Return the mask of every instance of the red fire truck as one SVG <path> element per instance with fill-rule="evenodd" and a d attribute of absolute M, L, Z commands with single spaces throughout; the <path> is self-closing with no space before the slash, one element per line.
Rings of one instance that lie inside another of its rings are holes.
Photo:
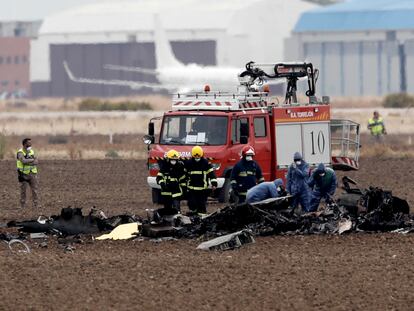
<path fill-rule="evenodd" d="M 246 65 L 246 70 L 239 75 L 240 85 L 236 93 L 210 91 L 207 85 L 204 91 L 173 95 L 172 109 L 162 115 L 160 132 L 156 140 L 153 119 L 148 125 L 148 135 L 144 135 L 144 141 L 148 146 L 148 163 L 149 175 L 147 181 L 152 190 L 154 204 L 160 202 L 160 191 L 155 179 L 159 168 L 158 161 L 171 149 L 177 150 L 183 158 L 191 158 L 191 149 L 196 145 L 200 145 L 215 169 L 218 180 L 218 187 L 212 195 L 222 202 L 226 202 L 228 198 L 231 170 L 240 158 L 240 152 L 245 143 L 254 146 L 256 153 L 255 159 L 259 164 L 267 181 L 280 177 L 285 178 L 288 166 L 292 163 L 293 155 L 296 151 L 301 152 L 304 158 L 312 167 L 321 162 L 336 169 L 347 170 L 358 170 L 359 142 L 359 125 L 349 120 L 332 120 L 328 96 L 319 100 L 315 95 L 315 83 L 319 72 L 309 63 L 282 63 L 270 65 L 257 65 L 251 62 Z M 287 89 L 285 99 L 280 103 L 277 97 L 270 96 L 263 82 L 272 82 L 282 78 L 287 79 Z M 306 103 L 299 103 L 296 94 L 299 80 L 307 80 Z M 257 85 L 264 90 L 258 91 Z"/>

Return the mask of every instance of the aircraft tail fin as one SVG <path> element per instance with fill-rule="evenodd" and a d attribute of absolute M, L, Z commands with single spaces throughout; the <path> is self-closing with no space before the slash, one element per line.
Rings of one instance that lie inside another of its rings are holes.
<path fill-rule="evenodd" d="M 166 35 L 165 29 L 163 29 L 160 18 L 157 13 L 154 17 L 154 39 L 156 59 L 156 65 L 157 69 L 168 67 L 183 67 L 184 65 L 178 61 L 173 53 L 171 45 Z"/>

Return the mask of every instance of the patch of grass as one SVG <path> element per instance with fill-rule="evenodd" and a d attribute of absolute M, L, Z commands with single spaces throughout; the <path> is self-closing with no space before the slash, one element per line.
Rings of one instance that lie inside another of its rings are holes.
<path fill-rule="evenodd" d="M 1 132 L 0 133 L 0 159 L 4 159 L 6 154 L 7 143 L 7 139 L 5 135 Z"/>
<path fill-rule="evenodd" d="M 108 101 L 102 101 L 98 99 L 94 98 L 89 98 L 82 100 L 79 104 L 79 111 L 133 111 L 148 110 L 152 110 L 150 103 L 146 102 L 141 102 L 125 101 L 116 103 L 112 103 Z"/>
<path fill-rule="evenodd" d="M 414 156 L 414 155 L 413 151 L 407 150 L 406 151 L 400 150 L 394 150 L 394 148 L 385 144 L 372 144 L 368 145 L 364 145 L 364 147 L 361 151 L 361 156 L 373 158 L 382 158 L 380 159 L 395 158 L 400 159 L 413 158 Z"/>
<path fill-rule="evenodd" d="M 117 151 L 111 149 L 110 151 L 109 149 L 105 155 L 106 158 L 110 158 L 115 159 L 120 157 Z"/>
<path fill-rule="evenodd" d="M 68 154 L 70 159 L 73 160 L 77 160 L 77 159 L 81 160 L 82 158 L 82 151 L 78 146 L 74 144 L 70 144 L 67 149 Z"/>
<path fill-rule="evenodd" d="M 390 94 L 385 97 L 383 101 L 383 107 L 388 108 L 401 108 L 414 107 L 414 96 L 409 95 L 405 93 L 397 93 L 395 94 Z"/>

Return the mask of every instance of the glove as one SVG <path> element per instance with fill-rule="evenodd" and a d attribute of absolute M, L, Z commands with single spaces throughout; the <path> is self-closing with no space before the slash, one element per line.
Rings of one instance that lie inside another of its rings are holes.
<path fill-rule="evenodd" d="M 161 182 L 163 183 L 160 183 L 160 186 L 162 191 L 166 191 L 167 190 L 167 186 L 166 186 L 165 182 Z"/>

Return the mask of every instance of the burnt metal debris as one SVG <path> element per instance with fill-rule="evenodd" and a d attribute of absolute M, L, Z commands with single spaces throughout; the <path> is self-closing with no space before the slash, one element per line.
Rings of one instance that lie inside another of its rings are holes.
<path fill-rule="evenodd" d="M 54 215 L 49 218 L 41 216 L 36 220 L 22 221 L 12 221 L 7 224 L 8 227 L 18 227 L 20 232 L 33 233 L 38 233 L 42 232 L 66 236 L 66 235 L 89 234 L 112 230 L 118 225 L 137 221 L 136 216 L 122 215 L 115 216 L 108 218 L 100 211 L 93 208 L 88 215 L 84 216 L 81 208 L 74 208 L 68 207 L 62 209 L 60 215 Z"/>
<path fill-rule="evenodd" d="M 231 204 L 211 214 L 205 216 L 193 215 L 170 215 L 155 223 L 151 217 L 145 220 L 139 219 L 133 216 L 121 215 L 108 218 L 103 213 L 93 209 L 88 215 L 84 216 L 80 208 L 63 208 L 59 216 L 53 216 L 49 218 L 41 217 L 37 220 L 25 221 L 13 221 L 8 223 L 8 227 L 18 227 L 20 232 L 29 233 L 43 232 L 61 235 L 91 234 L 114 229 L 117 225 L 139 221 L 143 224 L 140 234 L 145 237 L 156 238 L 171 236 L 178 238 L 197 238 L 202 236 L 206 239 L 231 234 L 237 232 L 250 232 L 254 236 L 308 234 L 341 234 L 360 231 L 377 232 L 387 232 L 391 231 L 408 233 L 414 231 L 414 216 L 409 214 L 410 209 L 407 201 L 392 195 L 392 192 L 373 187 L 366 189 L 359 188 L 357 183 L 348 177 L 342 179 L 344 192 L 338 196 L 337 201 L 330 199 L 325 208 L 317 212 L 303 214 L 290 208 L 291 196 L 262 201 L 251 205 L 247 204 Z M 9 240 L 16 237 L 12 236 L 0 237 L 0 239 Z"/>
<path fill-rule="evenodd" d="M 304 214 L 298 214 L 289 207 L 290 197 L 263 201 L 253 205 L 245 204 L 227 206 L 203 218 L 193 218 L 193 224 L 185 226 L 178 232 L 185 237 L 196 237 L 201 235 L 214 236 L 226 234 L 245 229 L 250 229 L 256 236 L 277 235 L 310 234 L 341 234 L 354 231 L 385 232 L 393 231 L 397 229 L 407 229 L 414 228 L 414 216 L 409 214 L 410 209 L 407 201 L 392 195 L 392 191 L 387 191 L 377 187 L 370 187 L 366 189 L 360 189 L 355 181 L 348 177 L 342 179 L 344 192 L 336 201 L 331 198 L 322 211 Z"/>

